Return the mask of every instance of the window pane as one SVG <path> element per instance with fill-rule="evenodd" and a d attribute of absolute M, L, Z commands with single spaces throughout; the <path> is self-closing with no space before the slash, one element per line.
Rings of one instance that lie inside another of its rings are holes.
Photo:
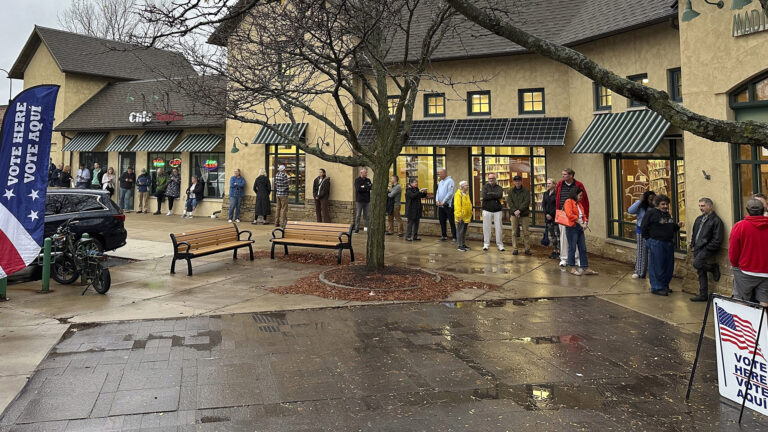
<path fill-rule="evenodd" d="M 753 172 L 752 165 L 748 165 L 744 164 L 739 166 L 740 184 L 740 202 L 736 213 L 738 214 L 740 219 L 743 218 L 745 213 L 744 206 L 756 191 L 753 188 Z"/>
<path fill-rule="evenodd" d="M 208 197 L 219 198 L 223 197 L 226 179 L 225 160 L 224 153 L 191 153 L 190 177 L 194 174 L 198 179 L 204 183 L 204 197 Z"/>
<path fill-rule="evenodd" d="M 536 111 L 541 111 L 543 110 L 543 106 L 542 102 L 538 101 L 540 102 L 534 102 L 533 106 L 533 110 Z"/>
<path fill-rule="evenodd" d="M 768 100 L 768 78 L 760 81 L 755 84 L 755 97 L 757 101 Z"/>
<path fill-rule="evenodd" d="M 473 205 L 475 208 L 473 219 L 478 221 L 482 219 L 482 211 L 480 207 L 482 206 L 481 191 L 483 180 L 482 174 L 483 158 L 479 156 L 472 157 L 472 175 Z M 475 149 L 479 149 L 476 146 Z"/>
<path fill-rule="evenodd" d="M 762 146 L 757 149 L 758 157 L 759 160 L 768 160 L 768 149 L 767 149 L 763 146 Z"/>
<path fill-rule="evenodd" d="M 749 102 L 748 90 L 745 88 L 744 90 L 740 92 L 735 95 L 735 101 L 738 103 L 742 103 Z"/>
<path fill-rule="evenodd" d="M 436 217 L 434 204 L 435 182 L 434 172 L 435 157 L 431 155 L 415 155 L 405 154 L 397 158 L 397 173 L 400 179 L 400 184 L 403 189 L 414 180 L 418 180 L 418 184 L 419 188 L 427 188 L 427 197 L 422 200 L 424 206 L 423 213 L 423 217 L 432 218 Z M 438 157 L 438 167 L 444 167 L 445 162 L 444 157 Z M 406 206 L 402 206 L 400 211 L 404 214 Z M 403 193 L 403 200 L 405 195 Z"/>
<path fill-rule="evenodd" d="M 305 171 L 305 154 L 294 146 L 276 146 L 270 145 L 268 148 L 268 164 L 269 176 L 272 182 L 279 166 L 280 165 L 285 165 L 285 171 L 289 178 L 289 203 L 304 203 L 305 199 L 306 169 Z M 276 200 L 273 193 L 273 201 Z"/>
<path fill-rule="evenodd" d="M 533 209 L 537 212 L 542 212 L 541 202 L 543 197 L 543 194 L 546 190 L 546 173 L 545 158 L 534 158 L 534 184 L 532 192 L 534 202 Z M 535 223 L 537 225 L 543 225 L 544 223 L 543 214 L 537 213 L 536 215 L 537 219 Z"/>

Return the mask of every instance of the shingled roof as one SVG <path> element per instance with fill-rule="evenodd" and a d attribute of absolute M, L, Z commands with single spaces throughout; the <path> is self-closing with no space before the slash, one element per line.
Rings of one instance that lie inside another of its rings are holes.
<path fill-rule="evenodd" d="M 56 131 L 103 131 L 119 129 L 132 129 L 151 130 L 193 128 L 222 128 L 225 124 L 224 110 L 226 97 L 224 80 L 220 77 L 205 77 L 183 78 L 171 80 L 147 80 L 112 83 L 106 86 L 55 127 Z M 155 113 L 168 113 L 172 111 L 181 114 L 183 118 L 175 121 L 154 120 Z M 153 119 L 147 122 L 132 122 L 128 119 L 131 113 L 142 113 L 146 111 Z M 216 104 L 208 103 L 216 99 Z"/>
<path fill-rule="evenodd" d="M 560 0 L 556 2 L 549 0 L 493 0 L 494 4 L 509 12 L 509 19 L 525 31 L 555 43 L 571 47 L 576 45 L 670 20 L 677 17 L 676 3 L 666 0 Z M 526 53 L 525 49 L 489 32 L 460 16 L 461 22 L 454 31 L 449 32 L 432 57 L 432 61 L 451 60 Z M 225 21 L 212 35 L 207 42 L 224 46 L 229 35 L 239 23 L 239 19 Z M 423 8 L 412 32 L 417 35 L 424 32 L 430 23 L 430 11 Z M 392 61 L 401 61 L 405 48 L 396 38 L 388 57 Z M 420 53 L 420 39 L 412 36 L 410 53 Z"/>
<path fill-rule="evenodd" d="M 93 37 L 45 27 L 36 26 L 10 71 L 9 77 L 16 79 L 23 79 L 25 70 L 41 43 L 47 47 L 62 72 L 88 75 L 127 80 L 135 80 L 159 78 L 195 76 L 197 72 L 180 53 Z"/>

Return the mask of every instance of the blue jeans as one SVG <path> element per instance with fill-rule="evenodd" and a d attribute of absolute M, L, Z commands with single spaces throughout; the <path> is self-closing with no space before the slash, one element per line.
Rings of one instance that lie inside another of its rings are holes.
<path fill-rule="evenodd" d="M 188 198 L 186 201 L 185 210 L 190 213 L 196 208 L 197 203 L 197 199 L 195 198 Z M 239 209 L 238 212 L 239 214 Z"/>
<path fill-rule="evenodd" d="M 669 290 L 669 284 L 672 278 L 674 270 L 674 248 L 673 243 L 650 238 L 646 240 L 646 245 L 648 249 L 649 257 L 648 274 L 652 292 L 656 292 Z"/>
<path fill-rule="evenodd" d="M 124 210 L 129 210 L 129 206 L 131 205 L 131 201 L 133 193 L 133 189 L 120 189 L 118 199 L 120 208 Z"/>
<path fill-rule="evenodd" d="M 578 249 L 580 264 L 580 268 L 584 269 L 588 268 L 588 263 L 586 245 L 584 232 L 582 226 L 577 223 L 572 227 L 566 227 L 566 236 L 568 243 L 568 260 L 567 264 L 570 266 L 575 266 L 575 255 L 578 247 Z"/>
<path fill-rule="evenodd" d="M 228 216 L 228 220 L 234 220 L 239 219 L 240 213 L 240 205 L 242 200 L 242 196 L 230 196 L 229 199 L 230 206 Z"/>

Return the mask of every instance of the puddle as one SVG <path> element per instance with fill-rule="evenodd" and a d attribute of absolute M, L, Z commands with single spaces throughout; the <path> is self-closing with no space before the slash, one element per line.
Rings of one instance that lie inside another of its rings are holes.
<path fill-rule="evenodd" d="M 529 337 L 518 337 L 507 339 L 505 339 L 513 342 L 529 344 L 535 344 L 539 345 L 544 344 L 557 344 L 561 343 L 570 344 L 574 344 L 585 341 L 583 340 L 585 339 L 577 335 L 563 335 L 559 336 L 551 336 Z"/>

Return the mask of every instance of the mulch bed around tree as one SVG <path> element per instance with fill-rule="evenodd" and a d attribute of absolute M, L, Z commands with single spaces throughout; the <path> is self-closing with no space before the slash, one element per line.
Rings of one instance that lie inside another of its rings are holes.
<path fill-rule="evenodd" d="M 298 251 L 294 252 L 289 250 L 289 255 L 283 255 L 282 249 L 275 251 L 275 259 L 277 260 L 303 264 L 308 264 L 326 266 L 337 266 L 337 252 L 318 252 Z M 354 263 L 350 262 L 349 251 L 344 250 L 342 257 L 342 265 L 353 265 L 365 263 L 365 254 L 355 253 L 355 257 L 356 261 Z M 254 250 L 254 259 L 270 259 L 270 251 L 258 250 Z M 238 253 L 238 259 L 250 259 L 249 253 Z"/>
<path fill-rule="evenodd" d="M 394 289 L 390 291 L 379 290 L 373 291 L 357 289 L 348 289 L 330 286 L 319 280 L 319 273 L 299 279 L 293 285 L 271 289 L 270 292 L 281 294 L 303 294 L 338 300 L 369 301 L 401 301 L 405 300 L 420 301 L 430 301 L 444 299 L 454 292 L 465 289 L 480 289 L 490 291 L 500 289 L 497 285 L 480 282 L 464 281 L 453 276 L 441 273 L 439 282 L 435 282 L 435 276 L 417 269 L 412 269 L 400 267 L 388 267 L 379 272 L 368 274 L 362 266 L 353 265 L 342 267 L 325 272 L 325 278 L 332 282 L 355 287 L 374 289 Z M 415 286 L 419 287 L 415 289 L 399 290 L 395 289 Z"/>

